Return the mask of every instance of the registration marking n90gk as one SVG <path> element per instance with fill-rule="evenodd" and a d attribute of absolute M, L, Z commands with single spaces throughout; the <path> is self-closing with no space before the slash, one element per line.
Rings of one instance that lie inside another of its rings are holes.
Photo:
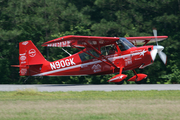
<path fill-rule="evenodd" d="M 63 60 L 50 63 L 51 69 L 53 70 L 66 67 L 74 65 L 76 65 L 74 61 L 73 62 L 74 58 L 70 58 L 68 59 Z"/>

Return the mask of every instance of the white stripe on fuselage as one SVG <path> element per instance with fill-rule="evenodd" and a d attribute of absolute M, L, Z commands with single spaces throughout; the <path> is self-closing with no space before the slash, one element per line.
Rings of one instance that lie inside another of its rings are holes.
<path fill-rule="evenodd" d="M 45 72 L 38 74 L 32 75 L 35 76 L 41 76 L 51 74 L 58 72 L 60 72 L 66 70 L 77 68 L 83 66 L 94 64 L 96 64 L 102 62 L 101 60 L 97 60 L 97 61 L 90 62 L 82 64 L 80 64 L 73 66 L 68 67 L 59 69 L 46 72 Z M 134 53 L 120 56 L 108 58 L 108 60 L 113 61 L 113 58 L 115 62 L 116 59 L 122 59 L 120 58 L 126 59 L 124 58 L 131 56 L 129 55 L 135 56 L 136 55 L 140 55 L 138 54 L 142 55 L 143 50 L 142 52 Z M 102 60 L 105 61 L 105 59 Z M 143 55 L 144 57 L 144 52 Z"/>

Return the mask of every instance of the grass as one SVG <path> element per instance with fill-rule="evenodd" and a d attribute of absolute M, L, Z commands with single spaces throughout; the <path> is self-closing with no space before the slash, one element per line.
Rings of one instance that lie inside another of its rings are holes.
<path fill-rule="evenodd" d="M 43 120 L 41 119 L 50 120 L 83 120 L 107 120 L 111 119 L 116 120 L 138 120 L 142 119 L 147 120 L 175 120 L 180 119 L 179 112 L 180 114 L 180 91 L 114 91 L 110 92 L 98 91 L 71 92 L 40 92 L 35 89 L 26 89 L 24 90 L 18 90 L 14 92 L 0 92 L 0 120 L 25 120 L 23 119 L 30 120 L 30 119 L 37 120 Z"/>

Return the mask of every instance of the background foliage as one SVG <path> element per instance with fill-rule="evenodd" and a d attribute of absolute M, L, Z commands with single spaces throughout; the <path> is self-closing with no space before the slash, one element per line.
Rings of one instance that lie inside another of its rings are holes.
<path fill-rule="evenodd" d="M 18 68 L 13 68 L 9 65 L 18 64 L 18 43 L 27 40 L 32 40 L 45 57 L 50 61 L 65 57 L 68 55 L 59 48 L 51 48 L 41 47 L 41 44 L 54 38 L 66 35 L 78 35 L 115 36 L 141 36 L 152 35 L 152 28 L 156 27 L 158 31 L 158 35 L 166 35 L 170 37 L 159 44 L 165 47 L 164 51 L 168 57 L 168 63 L 165 67 L 158 57 L 157 58 L 154 64 L 142 70 L 137 70 L 138 72 L 142 72 L 148 75 L 148 83 L 180 83 L 179 75 L 180 71 L 180 63 L 179 59 L 180 45 L 179 39 L 180 29 L 180 0 L 152 0 L 154 1 L 146 0 L 122 0 L 124 1 L 116 0 L 37 0 L 0 0 L 0 77 L 0 84 L 11 83 L 22 83 L 28 77 L 20 77 L 18 73 Z M 101 83 L 107 83 L 106 81 L 114 75 L 107 75 L 105 76 L 87 76 L 65 77 L 32 77 L 27 80 L 26 83 L 75 83 L 88 84 L 92 83 L 96 84 Z M 132 77 L 132 72 L 129 71 L 125 73 Z M 76 52 L 76 49 L 71 49 L 70 52 Z"/>

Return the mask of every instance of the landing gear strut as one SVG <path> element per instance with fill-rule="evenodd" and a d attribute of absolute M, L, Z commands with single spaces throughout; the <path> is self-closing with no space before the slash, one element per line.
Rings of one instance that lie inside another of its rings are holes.
<path fill-rule="evenodd" d="M 132 70 L 135 75 L 127 81 L 133 81 L 137 84 L 145 84 L 147 79 L 146 80 L 147 76 L 146 74 L 137 74 L 135 70 Z"/>

